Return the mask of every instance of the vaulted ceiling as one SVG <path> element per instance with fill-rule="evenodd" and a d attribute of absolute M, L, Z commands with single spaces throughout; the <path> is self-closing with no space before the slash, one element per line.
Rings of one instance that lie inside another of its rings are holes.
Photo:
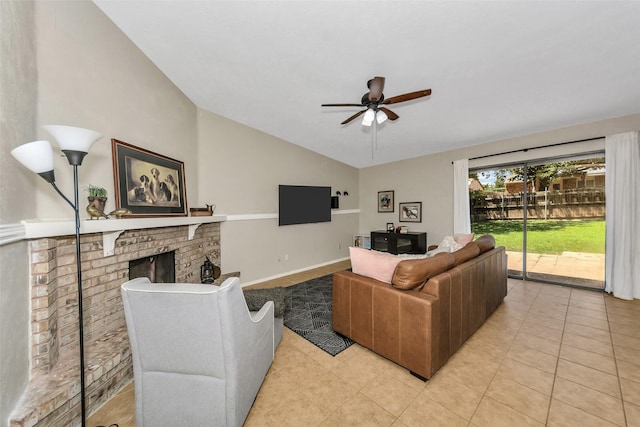
<path fill-rule="evenodd" d="M 301 1 L 192 1 L 188 0 L 150 1 L 93 0 L 121 29 L 197 106 L 358 168 L 640 112 L 640 2 L 636 1 Z M 432 89 L 432 96 L 387 106 L 401 118 L 373 127 L 363 127 L 358 119 L 345 126 L 340 123 L 360 110 L 356 107 L 322 108 L 322 103 L 358 103 L 367 90 L 366 82 L 375 76 L 386 76 L 385 98 L 422 89 Z"/>

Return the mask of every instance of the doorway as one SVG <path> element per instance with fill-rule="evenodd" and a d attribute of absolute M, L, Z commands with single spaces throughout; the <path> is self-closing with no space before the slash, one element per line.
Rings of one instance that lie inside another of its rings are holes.
<path fill-rule="evenodd" d="M 508 256 L 508 273 L 510 277 L 604 290 L 605 269 L 605 171 L 603 154 L 591 155 L 583 157 L 567 157 L 500 165 L 487 168 L 470 170 L 469 181 L 471 228 L 476 235 L 491 234 L 496 238 L 496 245 L 505 246 Z"/>

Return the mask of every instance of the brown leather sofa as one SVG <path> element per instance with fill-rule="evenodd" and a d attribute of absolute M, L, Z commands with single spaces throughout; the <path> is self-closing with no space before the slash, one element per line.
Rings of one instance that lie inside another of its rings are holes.
<path fill-rule="evenodd" d="M 452 254 L 444 253 L 422 260 L 403 260 L 396 266 L 391 284 L 347 271 L 336 272 L 333 277 L 333 329 L 338 333 L 352 339 L 361 345 L 406 368 L 413 374 L 424 380 L 429 379 L 462 345 L 483 323 L 503 300 L 507 292 L 507 258 L 504 247 L 495 247 L 494 237 L 485 235 Z"/>

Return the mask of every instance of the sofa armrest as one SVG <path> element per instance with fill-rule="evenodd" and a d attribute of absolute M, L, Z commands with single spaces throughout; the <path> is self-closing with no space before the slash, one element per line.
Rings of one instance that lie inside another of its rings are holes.
<path fill-rule="evenodd" d="M 398 290 L 386 283 L 350 272 L 343 271 L 334 274 L 333 285 L 333 327 L 335 331 L 354 340 L 358 343 L 428 379 L 440 366 L 433 363 L 434 355 L 438 348 L 439 337 L 437 333 L 439 329 L 439 302 L 436 297 L 422 292 Z"/>
<path fill-rule="evenodd" d="M 465 341 L 476 331 L 501 303 L 507 293 L 507 262 L 504 247 L 497 247 L 429 279 L 421 291 L 440 299 L 440 316 L 439 332 L 441 339 L 438 357 L 443 363 L 460 348 Z"/>

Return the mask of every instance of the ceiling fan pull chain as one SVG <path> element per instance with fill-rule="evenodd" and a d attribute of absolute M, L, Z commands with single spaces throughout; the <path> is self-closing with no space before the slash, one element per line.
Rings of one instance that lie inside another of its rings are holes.
<path fill-rule="evenodd" d="M 371 149 L 372 157 L 372 161 L 374 158 L 374 153 L 376 149 L 377 151 L 377 122 L 376 124 L 374 120 L 372 132 L 372 151 Z"/>

